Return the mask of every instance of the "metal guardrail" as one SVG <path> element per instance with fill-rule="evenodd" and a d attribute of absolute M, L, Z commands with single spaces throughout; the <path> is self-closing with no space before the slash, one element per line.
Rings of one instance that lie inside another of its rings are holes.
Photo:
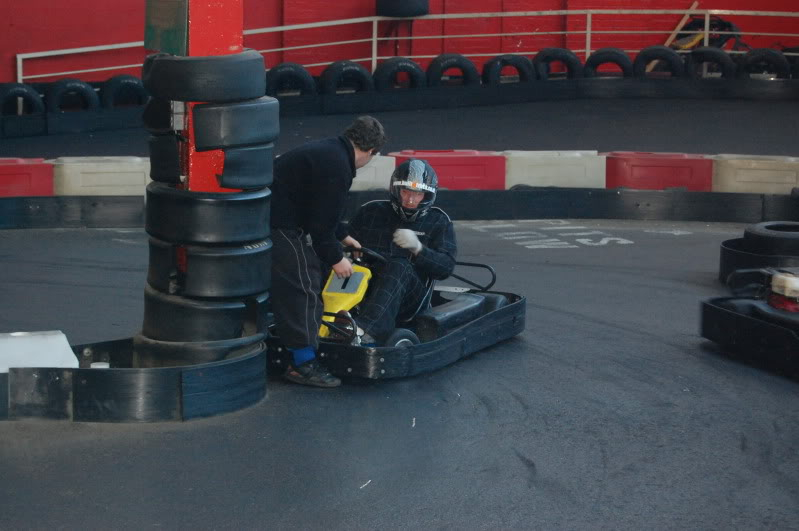
<path fill-rule="evenodd" d="M 392 56 L 378 56 L 378 43 L 385 41 L 467 38 L 514 37 L 550 35 L 585 35 L 584 49 L 572 50 L 576 53 L 584 53 L 587 58 L 592 50 L 592 38 L 597 35 L 668 35 L 673 28 L 662 30 L 594 30 L 592 26 L 596 15 L 669 15 L 704 16 L 704 31 L 680 31 L 687 34 L 704 34 L 704 45 L 709 43 L 710 34 L 787 37 L 799 37 L 799 33 L 729 32 L 710 32 L 710 21 L 713 16 L 738 16 L 799 18 L 799 12 L 782 12 L 715 10 L 648 10 L 626 9 L 594 9 L 590 10 L 566 10 L 437 14 L 405 19 L 375 16 L 244 30 L 244 36 L 359 24 L 371 24 L 371 38 L 326 42 L 259 50 L 261 54 L 363 43 L 371 43 L 371 56 L 348 59 L 358 62 L 371 62 L 372 71 L 376 68 L 378 61 Z M 379 23 L 385 21 L 410 20 L 436 20 L 541 17 L 550 16 L 585 16 L 585 30 L 561 31 L 434 35 L 399 37 L 380 37 L 378 33 Z M 144 47 L 144 41 L 16 54 L 16 80 L 21 83 L 31 80 L 57 76 L 141 67 L 141 63 L 25 75 L 24 70 L 25 61 L 36 59 Z M 469 57 L 492 57 L 504 53 L 500 51 L 495 53 L 463 54 Z M 432 58 L 436 55 L 407 55 L 412 59 Z M 305 67 L 324 66 L 330 62 L 304 64 Z M 517 54 L 535 54 L 538 50 L 513 52 Z M 789 53 L 785 55 L 799 56 L 799 54 Z M 629 53 L 641 50 L 624 50 Z"/>

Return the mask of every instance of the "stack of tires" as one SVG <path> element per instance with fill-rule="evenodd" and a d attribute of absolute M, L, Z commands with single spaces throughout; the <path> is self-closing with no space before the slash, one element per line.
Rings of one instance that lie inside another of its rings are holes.
<path fill-rule="evenodd" d="M 151 183 L 147 189 L 145 229 L 150 236 L 150 252 L 142 332 L 134 338 L 134 366 L 141 367 L 183 366 L 222 360 L 263 351 L 269 305 L 271 243 L 269 225 L 273 154 L 273 142 L 279 134 L 278 101 L 264 95 L 263 57 L 256 52 L 248 50 L 238 54 L 214 57 L 184 57 L 160 54 L 147 57 L 143 72 L 144 84 L 153 97 L 144 109 L 145 124 L 150 133 Z M 220 187 L 230 192 L 203 192 L 187 190 L 182 180 L 181 153 L 187 148 L 180 128 L 173 127 L 172 102 L 200 102 L 193 107 L 193 134 L 196 151 L 224 150 L 225 161 L 222 174 L 216 176 Z"/>

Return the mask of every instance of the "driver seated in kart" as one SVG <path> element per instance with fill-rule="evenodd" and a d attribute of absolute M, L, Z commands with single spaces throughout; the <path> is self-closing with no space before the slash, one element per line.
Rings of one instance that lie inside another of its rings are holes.
<path fill-rule="evenodd" d="M 384 263 L 377 262 L 372 267 L 374 275 L 366 298 L 360 305 L 355 321 L 359 328 L 356 343 L 368 346 L 384 344 L 396 327 L 397 319 L 410 317 L 423 301 L 431 281 L 445 279 L 452 273 L 455 266 L 457 247 L 453 224 L 446 213 L 433 205 L 436 198 L 438 179 L 435 171 L 426 160 L 411 159 L 399 165 L 392 174 L 389 185 L 390 199 L 371 201 L 361 206 L 349 223 L 348 234 L 362 246 L 377 252 L 388 260 Z"/>

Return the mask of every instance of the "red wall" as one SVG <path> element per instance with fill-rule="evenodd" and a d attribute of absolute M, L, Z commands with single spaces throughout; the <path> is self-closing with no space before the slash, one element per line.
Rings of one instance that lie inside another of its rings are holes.
<path fill-rule="evenodd" d="M 16 81 L 15 54 L 20 53 L 137 41 L 143 40 L 145 0 L 73 0 L 69 2 L 46 0 L 14 1 L 0 22 L 0 82 Z M 478 65 L 494 54 L 538 49 L 548 46 L 563 46 L 573 49 L 584 49 L 585 37 L 553 35 L 474 39 L 461 38 L 384 42 L 379 49 L 380 55 L 436 55 L 443 52 L 487 55 L 473 58 Z M 367 16 L 374 15 L 375 0 L 245 0 L 245 29 Z M 430 0 L 431 13 L 627 8 L 638 9 L 687 9 L 692 0 Z M 417 20 L 412 25 L 413 36 L 452 34 L 579 30 L 584 28 L 584 16 L 526 18 L 447 20 Z M 663 43 L 681 17 L 677 15 L 626 17 L 622 23 L 618 17 L 596 15 L 593 21 L 593 29 L 642 29 L 663 31 L 663 35 L 633 36 L 593 36 L 592 49 L 611 45 L 631 49 Z M 245 45 L 259 50 L 347 39 L 365 39 L 371 37 L 371 27 L 367 24 L 288 32 L 285 37 L 275 34 L 245 36 Z M 25 73 L 29 74 L 142 62 L 145 50 L 136 49 L 26 61 Z M 371 56 L 371 44 L 362 43 L 266 54 L 267 65 L 273 65 L 285 60 L 307 64 Z M 799 19 L 764 17 L 726 17 L 745 31 L 766 31 L 774 33 L 799 33 Z M 752 0 L 700 0 L 700 8 L 740 10 L 752 9 Z M 799 46 L 799 38 L 745 37 L 746 41 L 756 47 Z M 794 11 L 798 9 L 795 0 L 759 0 L 756 8 L 763 11 Z M 380 36 L 408 35 L 410 24 L 386 22 L 380 24 Z M 72 75 L 90 81 L 100 81 L 119 73 L 139 74 L 138 67 L 123 71 L 107 71 Z M 52 77 L 27 81 L 52 81 Z M 430 60 L 419 60 L 424 65 Z"/>
<path fill-rule="evenodd" d="M 662 35 L 651 34 L 639 36 L 631 35 L 593 35 L 591 49 L 595 50 L 607 46 L 614 46 L 629 50 L 638 49 L 655 44 L 663 44 L 682 19 L 682 15 L 654 15 L 626 16 L 623 23 L 615 15 L 593 15 L 592 20 L 592 30 L 608 30 L 637 29 L 655 31 L 663 31 Z M 688 9 L 694 0 L 639 0 L 635 3 L 628 0 L 568 0 L 569 9 L 630 9 L 633 3 L 636 9 Z M 796 12 L 799 7 L 794 0 L 760 0 L 755 3 L 750 0 L 699 0 L 698 9 L 707 9 L 753 11 L 765 12 L 770 11 Z M 787 18 L 747 16 L 723 16 L 723 18 L 735 24 L 744 32 L 799 33 L 799 18 Z M 742 40 L 753 47 L 765 47 L 796 46 L 799 42 L 798 38 L 762 37 L 752 37 L 744 35 Z M 567 24 L 569 31 L 585 30 L 585 16 L 571 16 Z M 572 49 L 585 49 L 585 36 L 572 35 L 567 38 L 566 47 Z M 729 42 L 726 47 L 730 47 L 733 43 Z"/>

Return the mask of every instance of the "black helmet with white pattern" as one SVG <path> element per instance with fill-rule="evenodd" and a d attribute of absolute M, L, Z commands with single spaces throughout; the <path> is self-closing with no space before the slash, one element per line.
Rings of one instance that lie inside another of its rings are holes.
<path fill-rule="evenodd" d="M 405 221 L 414 221 L 425 215 L 435 201 L 438 184 L 437 173 L 427 161 L 418 159 L 410 159 L 399 165 L 394 171 L 390 180 L 390 193 L 392 206 L 400 218 Z M 424 197 L 415 209 L 403 207 L 400 192 L 402 188 L 425 193 Z"/>

